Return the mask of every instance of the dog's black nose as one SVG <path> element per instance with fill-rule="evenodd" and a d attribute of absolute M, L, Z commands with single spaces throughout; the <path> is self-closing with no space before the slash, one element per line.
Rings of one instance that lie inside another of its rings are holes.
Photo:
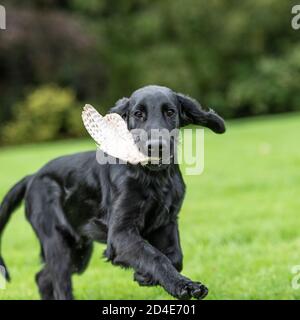
<path fill-rule="evenodd" d="M 151 140 L 146 143 L 147 153 L 148 151 L 148 156 L 154 158 L 162 158 L 163 156 L 164 151 L 165 151 L 167 146 L 166 143 L 160 140 Z"/>

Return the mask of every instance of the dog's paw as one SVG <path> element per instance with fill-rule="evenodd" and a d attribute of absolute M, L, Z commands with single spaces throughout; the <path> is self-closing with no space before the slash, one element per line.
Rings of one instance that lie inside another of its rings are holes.
<path fill-rule="evenodd" d="M 200 300 L 203 299 L 207 296 L 208 292 L 208 288 L 204 285 L 199 282 L 194 282 L 188 279 L 182 279 L 176 286 L 174 291 L 173 296 L 181 300 L 187 300 L 193 298 Z"/>
<path fill-rule="evenodd" d="M 135 272 L 134 275 L 134 281 L 139 282 L 137 283 L 141 286 L 154 286 L 158 284 L 152 277 L 147 275 L 143 275 L 139 273 Z"/>

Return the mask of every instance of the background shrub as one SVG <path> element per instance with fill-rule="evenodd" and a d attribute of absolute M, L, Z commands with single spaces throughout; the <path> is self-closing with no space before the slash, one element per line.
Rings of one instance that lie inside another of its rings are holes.
<path fill-rule="evenodd" d="M 43 141 L 51 140 L 58 137 L 66 137 L 75 136 L 81 133 L 83 129 L 81 124 L 80 117 L 81 112 L 72 90 L 59 88 L 53 85 L 47 85 L 39 88 L 33 91 L 23 102 L 16 105 L 13 110 L 14 120 L 8 123 L 3 130 L 3 142 L 8 143 L 17 143 Z M 74 121 L 75 117 L 80 120 Z"/>

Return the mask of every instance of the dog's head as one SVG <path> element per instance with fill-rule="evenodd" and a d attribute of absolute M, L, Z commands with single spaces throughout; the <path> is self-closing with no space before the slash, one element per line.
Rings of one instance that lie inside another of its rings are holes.
<path fill-rule="evenodd" d="M 127 123 L 128 129 L 132 132 L 136 142 L 140 148 L 145 154 L 158 156 L 160 160 L 154 165 L 149 164 L 148 168 L 155 169 L 162 169 L 166 167 L 168 162 L 162 158 L 164 149 L 168 149 L 168 155 L 170 162 L 174 156 L 174 144 L 176 140 L 172 135 L 164 134 L 167 132 L 171 132 L 182 127 L 192 124 L 203 126 L 208 128 L 217 133 L 225 133 L 225 127 L 224 120 L 212 110 L 205 111 L 197 101 L 180 93 L 177 93 L 166 87 L 151 85 L 137 90 L 128 98 L 121 98 L 109 112 L 120 114 Z"/>

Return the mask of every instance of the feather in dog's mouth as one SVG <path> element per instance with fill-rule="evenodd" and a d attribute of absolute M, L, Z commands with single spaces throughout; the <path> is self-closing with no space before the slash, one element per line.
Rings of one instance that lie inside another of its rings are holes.
<path fill-rule="evenodd" d="M 82 117 L 85 127 L 100 149 L 105 153 L 128 163 L 135 165 L 140 164 L 154 170 L 161 169 L 171 164 L 174 158 L 174 155 L 164 153 L 160 140 L 154 140 L 156 152 L 153 152 L 153 141 L 149 140 L 141 144 L 139 137 L 134 135 L 128 130 L 127 125 L 122 117 L 118 114 L 113 113 L 103 116 L 97 112 L 97 110 L 90 105 L 85 105 L 82 113 Z M 168 143 L 164 140 L 164 146 L 166 147 Z"/>

